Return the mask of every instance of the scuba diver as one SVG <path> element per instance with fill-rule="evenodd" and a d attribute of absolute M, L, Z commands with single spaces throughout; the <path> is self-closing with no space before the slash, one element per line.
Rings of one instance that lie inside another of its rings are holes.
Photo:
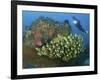
<path fill-rule="evenodd" d="M 78 29 L 84 33 L 88 34 L 88 30 L 87 32 L 82 26 L 79 20 L 74 16 L 72 17 L 74 21 L 73 22 Z"/>

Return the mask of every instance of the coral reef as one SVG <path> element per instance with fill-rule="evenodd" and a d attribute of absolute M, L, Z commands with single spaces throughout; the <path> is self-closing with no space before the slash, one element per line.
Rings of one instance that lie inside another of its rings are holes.
<path fill-rule="evenodd" d="M 72 34 L 71 27 L 69 24 L 68 20 L 62 21 L 64 22 L 59 22 L 52 19 L 53 18 L 43 17 L 39 17 L 38 19 L 34 21 L 27 31 L 24 33 L 24 37 L 23 39 L 24 45 L 30 47 L 34 49 L 35 48 L 37 52 L 38 55 L 41 56 L 47 56 L 52 59 L 56 59 L 56 58 L 61 60 L 64 61 L 68 62 L 70 60 L 77 57 L 83 50 L 84 52 L 84 44 L 82 38 L 82 36 L 76 34 Z"/>
<path fill-rule="evenodd" d="M 56 34 L 61 34 L 65 35 L 63 34 L 69 35 L 71 32 L 71 28 L 67 20 L 66 20 L 63 22 L 62 23 L 54 20 L 52 18 L 46 17 L 42 17 L 42 16 L 38 18 L 34 21 L 33 22 L 29 28 L 28 31 L 27 29 L 25 33 L 24 31 L 24 39 L 23 37 L 24 45 L 26 45 L 32 47 L 39 47 L 50 41 L 56 36 L 58 35 Z"/>
<path fill-rule="evenodd" d="M 72 35 L 74 34 L 66 35 L 58 34 L 57 37 L 53 38 L 49 43 L 47 43 L 41 47 L 40 48 L 36 47 L 37 54 L 40 56 L 47 56 L 52 59 L 56 59 L 57 58 L 67 62 L 72 59 L 77 57 L 83 50 L 84 52 L 84 47 L 83 40 L 81 36 L 76 34 Z"/>

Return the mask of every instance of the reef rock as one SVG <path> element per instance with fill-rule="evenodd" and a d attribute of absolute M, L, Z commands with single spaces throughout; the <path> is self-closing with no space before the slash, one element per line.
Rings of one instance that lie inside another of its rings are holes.
<path fill-rule="evenodd" d="M 49 42 L 55 37 L 59 34 L 65 35 L 69 35 L 71 32 L 71 28 L 69 24 L 68 20 L 63 21 L 62 23 L 54 20 L 53 19 L 48 17 L 42 17 L 44 16 L 40 17 L 34 21 L 33 22 L 29 28 L 29 29 L 24 32 L 24 38 L 23 36 L 24 45 L 26 45 L 32 47 L 40 47 L 48 42 Z"/>

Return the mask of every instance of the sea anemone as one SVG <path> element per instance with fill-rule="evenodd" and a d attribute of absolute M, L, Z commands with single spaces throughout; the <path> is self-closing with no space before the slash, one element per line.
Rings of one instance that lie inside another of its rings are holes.
<path fill-rule="evenodd" d="M 58 58 L 62 60 L 67 62 L 72 59 L 77 57 L 84 49 L 83 40 L 81 36 L 76 34 L 75 35 L 71 34 L 67 36 L 58 34 L 57 37 L 56 37 L 48 43 L 44 45 L 40 48 L 36 48 L 37 54 L 41 56 L 43 56 L 41 55 L 47 56 L 52 59 Z"/>
<path fill-rule="evenodd" d="M 84 49 L 83 40 L 81 36 L 76 34 L 75 35 L 71 34 L 67 36 L 58 34 L 57 37 L 56 37 L 48 43 L 44 45 L 40 48 L 36 48 L 37 54 L 41 56 L 44 55 L 44 56 L 48 56 L 50 58 L 54 58 L 52 59 L 58 58 L 62 60 L 67 62 L 68 61 L 73 58 L 77 57 Z"/>

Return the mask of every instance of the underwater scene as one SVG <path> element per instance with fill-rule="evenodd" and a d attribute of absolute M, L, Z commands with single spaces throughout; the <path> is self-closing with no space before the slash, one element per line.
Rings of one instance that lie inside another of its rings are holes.
<path fill-rule="evenodd" d="M 22 34 L 23 40 L 22 48 L 23 50 L 23 54 L 22 52 L 23 60 L 23 68 L 27 69 L 28 68 L 36 68 L 55 67 L 60 67 L 85 66 L 89 66 L 90 62 L 89 53 L 89 32 L 90 23 L 89 25 L 90 20 L 90 16 L 89 14 L 81 13 L 76 13 L 58 12 L 53 12 L 35 11 L 31 11 L 23 10 L 22 13 L 22 30 L 23 36 Z"/>

